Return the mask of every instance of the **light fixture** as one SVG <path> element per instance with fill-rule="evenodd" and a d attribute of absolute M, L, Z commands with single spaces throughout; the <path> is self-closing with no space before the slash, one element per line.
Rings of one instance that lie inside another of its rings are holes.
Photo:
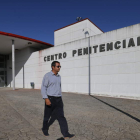
<path fill-rule="evenodd" d="M 33 42 L 28 42 L 29 45 L 33 44 L 31 43 Z"/>

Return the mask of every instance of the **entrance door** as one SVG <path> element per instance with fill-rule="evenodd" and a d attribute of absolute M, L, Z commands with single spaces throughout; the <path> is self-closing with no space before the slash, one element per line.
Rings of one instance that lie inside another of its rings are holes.
<path fill-rule="evenodd" d="M 7 79 L 6 78 L 6 65 L 5 56 L 4 55 L 0 55 L 0 87 L 4 87 L 6 84 Z"/>

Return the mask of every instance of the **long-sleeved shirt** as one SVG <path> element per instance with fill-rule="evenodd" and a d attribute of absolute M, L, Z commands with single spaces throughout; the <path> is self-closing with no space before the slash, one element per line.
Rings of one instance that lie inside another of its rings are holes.
<path fill-rule="evenodd" d="M 51 96 L 59 97 L 62 96 L 61 89 L 61 76 L 59 74 L 55 75 L 51 70 L 50 72 L 46 73 L 43 78 L 41 89 L 41 90 L 42 97 L 43 99 L 48 98 L 48 95 Z"/>

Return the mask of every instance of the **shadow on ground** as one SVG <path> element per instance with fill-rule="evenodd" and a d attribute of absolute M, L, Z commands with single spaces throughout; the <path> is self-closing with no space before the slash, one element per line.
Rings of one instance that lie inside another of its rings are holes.
<path fill-rule="evenodd" d="M 56 139 L 58 140 L 66 140 L 62 137 L 60 138 Z"/>
<path fill-rule="evenodd" d="M 98 98 L 94 96 L 90 95 L 92 97 L 105 104 L 108 105 L 108 106 L 113 108 L 118 111 L 124 114 L 138 122 L 140 122 L 140 119 L 137 118 L 133 116 L 128 113 L 121 110 L 112 105 L 109 104 Z"/>

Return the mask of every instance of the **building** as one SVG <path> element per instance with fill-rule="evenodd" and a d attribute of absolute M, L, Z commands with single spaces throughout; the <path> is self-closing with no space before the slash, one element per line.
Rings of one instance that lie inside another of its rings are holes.
<path fill-rule="evenodd" d="M 3 87 L 4 86 L 11 87 L 15 84 L 15 88 L 31 88 L 31 82 L 33 82 L 35 90 L 41 88 L 42 79 L 45 73 L 51 71 L 51 63 L 55 60 L 60 61 L 62 67 L 60 73 L 62 80 L 62 92 L 66 92 L 86 94 L 96 95 L 116 97 L 127 98 L 140 99 L 140 24 L 138 24 L 123 28 L 104 33 L 101 29 L 88 19 L 84 19 L 80 21 L 57 30 L 54 33 L 54 47 L 53 45 L 36 40 L 24 37 L 6 33 L 0 32 L 0 39 L 1 43 L 0 48 L 0 86 Z M 15 65 L 15 83 L 12 77 L 14 73 L 14 63 Z M 14 60 L 14 53 L 15 51 L 15 63 Z M 12 53 L 13 51 L 13 59 L 12 57 Z M 90 63 L 88 62 L 90 57 Z"/>

